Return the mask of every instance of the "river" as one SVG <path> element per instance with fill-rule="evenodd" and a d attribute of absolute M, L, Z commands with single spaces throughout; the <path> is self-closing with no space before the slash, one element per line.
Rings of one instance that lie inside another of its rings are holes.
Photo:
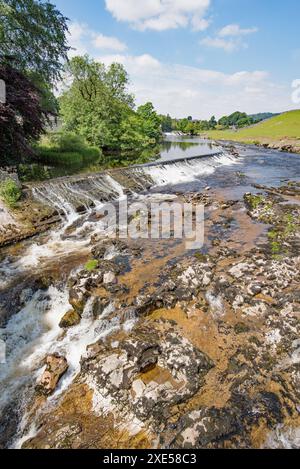
<path fill-rule="evenodd" d="M 89 258 L 94 239 L 101 239 L 105 232 L 101 219 L 97 218 L 97 210 L 107 201 L 117 201 L 127 195 L 134 200 L 167 200 L 180 194 L 205 192 L 216 198 L 221 197 L 227 200 L 237 200 L 241 205 L 244 192 L 259 192 L 252 185 L 259 184 L 276 188 L 290 181 L 300 181 L 299 156 L 249 146 L 235 145 L 238 156 L 227 149 L 198 138 L 169 137 L 161 149 L 160 156 L 152 166 L 145 165 L 105 174 L 97 172 L 95 168 L 89 175 L 71 179 L 51 180 L 33 186 L 34 195 L 41 204 L 49 204 L 61 214 L 60 226 L 50 232 L 25 241 L 16 246 L 3 249 L 0 267 L 0 303 L 2 310 L 2 339 L 6 345 L 6 362 L 0 365 L 1 392 L 0 407 L 2 413 L 1 434 L 1 446 L 19 447 L 38 432 L 37 421 L 42 408 L 33 419 L 28 409 L 28 403 L 34 397 L 34 385 L 45 368 L 43 360 L 47 355 L 55 353 L 67 357 L 69 367 L 52 396 L 47 399 L 46 411 L 54 407 L 80 371 L 82 358 L 86 355 L 86 347 L 120 330 L 131 331 L 136 321 L 136 317 L 129 317 L 123 324 L 115 311 L 114 303 L 110 302 L 100 317 L 95 319 L 92 313 L 93 303 L 90 299 L 83 310 L 81 323 L 63 332 L 58 322 L 70 308 L 68 278 L 76 275 Z M 176 261 L 179 249 L 181 258 L 191 253 L 184 254 L 179 247 L 163 242 L 162 247 L 163 253 L 155 258 Z M 117 254 L 110 250 L 106 255 L 107 260 L 113 259 Z M 54 171 L 56 176 L 66 176 L 68 171 L 64 170 L 60 175 Z M 41 285 L 43 277 L 48 277 L 43 289 Z M 47 168 L 48 175 L 53 176 L 52 168 Z M 239 216 L 246 216 L 240 207 Z M 113 314 L 113 320 L 105 320 Z"/>

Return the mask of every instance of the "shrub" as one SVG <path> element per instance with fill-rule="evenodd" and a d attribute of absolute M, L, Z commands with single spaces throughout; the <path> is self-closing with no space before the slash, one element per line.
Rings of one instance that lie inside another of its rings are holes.
<path fill-rule="evenodd" d="M 58 132 L 60 133 L 52 133 L 43 138 L 37 148 L 38 159 L 44 163 L 55 165 L 84 165 L 94 163 L 98 163 L 102 152 L 96 147 L 89 147 L 81 136 L 70 133 Z"/>
<path fill-rule="evenodd" d="M 13 179 L 6 179 L 6 180 L 0 183 L 0 196 L 3 200 L 9 207 L 14 208 L 19 200 L 21 196 L 21 190 L 17 184 Z"/>

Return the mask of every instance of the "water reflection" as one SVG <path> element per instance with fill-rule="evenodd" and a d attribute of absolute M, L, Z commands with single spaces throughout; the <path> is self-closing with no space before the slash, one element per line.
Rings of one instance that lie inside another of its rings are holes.
<path fill-rule="evenodd" d="M 170 136 L 168 136 L 166 140 L 162 143 L 161 148 L 159 161 L 163 161 L 184 158 L 188 157 L 199 156 L 212 153 L 216 151 L 216 146 L 210 141 L 196 137 Z"/>
<path fill-rule="evenodd" d="M 121 154 L 115 153 L 111 155 L 103 155 L 99 163 L 91 165 L 73 164 L 66 166 L 52 166 L 37 162 L 32 164 L 20 165 L 18 169 L 20 178 L 23 182 L 36 181 L 41 181 L 59 177 L 82 173 L 89 173 L 98 172 L 104 169 L 115 167 L 122 167 L 137 164 L 142 164 L 153 161 L 163 161 L 190 157 L 213 153 L 217 149 L 212 142 L 196 137 L 171 136 L 167 136 L 165 141 L 157 147 L 145 150 L 141 153 Z"/>

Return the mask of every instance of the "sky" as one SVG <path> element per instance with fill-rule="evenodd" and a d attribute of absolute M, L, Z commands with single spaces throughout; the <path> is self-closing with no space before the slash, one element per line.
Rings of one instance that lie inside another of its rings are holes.
<path fill-rule="evenodd" d="M 292 101 L 292 83 L 300 77 L 300 0 L 80 0 L 51 0 L 69 20 L 69 42 L 72 49 L 69 56 L 87 54 L 108 65 L 115 61 L 122 63 L 130 75 L 130 89 L 134 94 L 138 105 L 151 100 L 158 112 L 179 118 L 191 115 L 194 119 L 206 119 L 214 115 L 218 118 L 238 110 L 250 114 L 260 112 L 280 112 L 300 107 Z"/>

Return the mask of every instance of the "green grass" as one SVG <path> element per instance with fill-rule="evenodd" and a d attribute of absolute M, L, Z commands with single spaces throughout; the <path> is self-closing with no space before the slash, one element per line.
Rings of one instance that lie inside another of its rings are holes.
<path fill-rule="evenodd" d="M 100 159 L 100 151 L 96 148 L 91 147 L 77 152 L 75 151 L 62 151 L 45 147 L 40 146 L 38 150 L 38 160 L 46 164 L 53 165 L 65 165 L 63 166 L 72 165 L 85 165 L 94 163 L 98 163 Z"/>
<path fill-rule="evenodd" d="M 287 112 L 275 117 L 262 122 L 256 125 L 242 129 L 238 131 L 227 130 L 221 131 L 209 131 L 205 134 L 210 138 L 221 140 L 231 140 L 245 142 L 251 142 L 253 143 L 258 142 L 262 139 L 282 140 L 283 139 L 296 139 L 300 140 L 300 110 Z"/>
<path fill-rule="evenodd" d="M 5 202 L 5 204 L 11 208 L 14 208 L 21 197 L 22 194 L 20 189 L 14 180 L 10 179 L 6 179 L 6 180 L 0 183 L 0 195 L 1 199 Z"/>
<path fill-rule="evenodd" d="M 73 165 L 80 166 L 99 163 L 101 155 L 101 150 L 95 147 L 88 146 L 82 137 L 70 133 L 59 132 L 55 133 L 50 133 L 43 137 L 36 148 L 37 154 L 37 159 L 44 164 L 55 165 L 69 166 Z"/>

